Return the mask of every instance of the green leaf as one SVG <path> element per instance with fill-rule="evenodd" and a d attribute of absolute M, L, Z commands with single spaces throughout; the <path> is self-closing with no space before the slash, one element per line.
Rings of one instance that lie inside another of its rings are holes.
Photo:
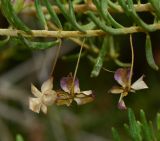
<path fill-rule="evenodd" d="M 68 14 L 66 9 L 63 4 L 60 0 L 55 0 L 55 2 L 58 7 L 62 13 L 65 18 L 69 21 L 70 20 L 70 16 Z"/>
<path fill-rule="evenodd" d="M 48 0 L 44 0 L 44 2 L 50 15 L 51 15 L 52 20 L 56 25 L 58 27 L 61 29 L 62 29 L 62 26 L 60 21 L 56 13 L 52 7 L 52 6 Z"/>
<path fill-rule="evenodd" d="M 23 137 L 19 134 L 17 135 L 16 136 L 16 141 L 24 141 Z"/>
<path fill-rule="evenodd" d="M 98 18 L 93 14 L 94 13 L 90 11 L 88 12 L 87 13 L 87 14 L 89 17 L 97 26 L 98 27 L 104 31 L 112 35 L 126 34 L 125 33 L 125 31 L 120 29 L 115 29 L 107 25 L 104 24 L 106 23 L 104 23 Z"/>
<path fill-rule="evenodd" d="M 157 14 L 158 19 L 160 19 L 160 1 L 158 0 L 148 0 L 151 4 L 155 11 L 156 16 Z"/>
<path fill-rule="evenodd" d="M 118 0 L 119 5 L 122 7 L 125 12 L 125 14 L 129 17 L 127 18 L 132 19 L 130 16 L 131 14 L 125 2 L 127 1 L 122 0 Z"/>
<path fill-rule="evenodd" d="M 136 120 L 135 117 L 134 112 L 129 107 L 128 111 L 129 125 L 129 126 L 126 124 L 124 124 L 124 127 L 130 138 L 131 136 L 132 140 L 133 141 L 160 141 L 160 129 L 158 124 L 160 124 L 160 115 L 158 112 L 157 117 L 157 126 L 158 132 L 154 127 L 153 129 L 153 125 L 151 121 L 148 122 L 146 118 L 145 113 L 142 109 L 140 112 L 140 114 L 141 122 Z M 114 140 L 116 141 L 120 138 L 118 135 L 117 137 L 115 132 L 116 139 Z"/>
<path fill-rule="evenodd" d="M 136 120 L 135 117 L 134 113 L 129 107 L 128 111 L 128 115 L 130 128 L 130 135 L 131 135 L 133 140 L 136 141 L 142 141 L 141 133 L 140 132 L 139 125 L 138 125 Z"/>
<path fill-rule="evenodd" d="M 154 60 L 153 54 L 152 51 L 152 47 L 151 40 L 149 34 L 147 34 L 146 37 L 145 49 L 146 53 L 146 58 L 149 65 L 149 66 L 155 70 L 158 70 L 159 68 L 156 64 Z"/>
<path fill-rule="evenodd" d="M 145 114 L 143 110 L 140 111 L 140 115 L 142 126 L 142 130 L 144 134 L 144 140 L 147 141 L 152 141 L 153 140 L 152 136 L 152 132 L 150 127 L 148 123 L 147 122 Z"/>
<path fill-rule="evenodd" d="M 34 2 L 36 10 L 37 16 L 40 22 L 44 29 L 48 30 L 47 24 L 45 18 L 44 13 L 43 15 L 42 7 L 40 3 L 40 0 L 34 0 Z"/>
<path fill-rule="evenodd" d="M 11 1 L 9 0 L 1 0 L 1 9 L 3 13 L 3 14 L 11 25 L 14 27 L 16 27 L 16 28 L 24 31 L 28 33 L 31 33 L 31 31 L 20 19 L 16 14 L 16 13 L 13 7 L 12 6 Z"/>
<path fill-rule="evenodd" d="M 106 14 L 104 18 L 104 16 L 101 10 L 102 10 L 102 8 L 100 4 L 102 4 L 97 0 L 93 0 L 94 3 L 96 7 L 98 12 L 103 19 L 105 20 L 106 24 L 110 26 L 110 22 L 108 18 L 107 16 L 106 18 Z M 105 7 L 105 12 L 107 8 L 108 7 Z M 106 6 L 105 3 L 106 5 L 106 0 L 104 5 Z"/>
<path fill-rule="evenodd" d="M 141 19 L 137 14 L 134 8 L 133 1 L 131 0 L 126 1 L 128 2 L 128 7 L 126 4 L 124 0 L 118 0 L 120 5 L 121 5 L 128 17 L 131 17 L 137 25 L 141 26 L 144 30 L 152 32 L 153 31 L 155 31 L 155 29 L 147 24 L 142 20 Z"/>
<path fill-rule="evenodd" d="M 156 118 L 157 124 L 156 122 L 157 126 L 157 131 L 158 129 L 157 133 L 157 137 L 158 141 L 160 140 L 160 113 L 157 113 L 157 120 Z"/>
<path fill-rule="evenodd" d="M 112 10 L 113 8 L 113 10 L 118 12 L 120 10 L 117 8 L 117 4 L 116 4 L 110 0 L 107 0 L 109 7 L 111 7 Z"/>
<path fill-rule="evenodd" d="M 116 129 L 112 127 L 112 132 L 113 140 L 116 141 L 121 141 L 121 139 L 119 134 Z"/>
<path fill-rule="evenodd" d="M 74 12 L 73 4 L 72 4 L 71 0 L 69 0 L 69 11 L 67 12 L 66 8 L 64 6 L 60 1 L 61 0 L 55 0 L 55 1 L 57 5 L 61 11 L 63 15 L 66 19 L 67 20 L 71 23 L 73 28 L 78 30 L 82 32 L 84 32 L 86 31 L 82 28 L 84 27 L 80 27 L 82 26 L 78 24 L 76 20 L 76 18 Z"/>
<path fill-rule="evenodd" d="M 22 43 L 29 48 L 34 49 L 40 49 L 41 50 L 50 48 L 56 46 L 58 43 L 59 45 L 59 40 L 47 42 L 36 42 L 30 41 L 25 38 L 21 36 L 19 36 Z"/>
<path fill-rule="evenodd" d="M 160 113 L 157 113 L 157 128 L 160 132 Z"/>
<path fill-rule="evenodd" d="M 91 22 L 88 23 L 88 24 L 80 26 L 85 30 L 91 30 L 95 28 L 96 27 L 95 23 L 91 21 Z"/>
<path fill-rule="evenodd" d="M 95 64 L 96 63 L 96 59 L 90 55 L 87 55 L 87 59 L 92 63 L 90 64 Z"/>
<path fill-rule="evenodd" d="M 0 47 L 3 47 L 7 42 L 8 44 L 8 42 L 10 38 L 9 35 L 6 39 L 2 40 L 0 40 Z"/>
<path fill-rule="evenodd" d="M 91 73 L 91 77 L 97 77 L 98 76 L 103 65 L 104 60 L 107 52 L 108 42 L 109 39 L 107 39 L 111 37 L 110 36 L 106 36 L 103 41 L 103 43 L 100 51 L 98 56 L 96 60 L 96 62 Z"/>
<path fill-rule="evenodd" d="M 130 130 L 129 125 L 125 123 L 124 126 L 125 129 L 128 135 L 131 136 L 131 134 Z"/>
<path fill-rule="evenodd" d="M 158 141 L 156 139 L 156 135 L 153 125 L 152 121 L 149 121 L 149 125 L 151 130 L 151 134 L 153 139 L 153 141 Z"/>
<path fill-rule="evenodd" d="M 80 31 L 83 32 L 85 32 L 83 28 L 81 28 L 81 26 L 76 22 L 76 18 L 74 12 L 73 4 L 72 4 L 71 0 L 69 0 L 69 11 L 70 19 L 75 27 Z"/>
<path fill-rule="evenodd" d="M 121 61 L 117 58 L 115 59 L 114 60 L 115 64 L 116 64 L 121 67 L 131 67 L 131 64 L 130 63 L 126 63 Z"/>
<path fill-rule="evenodd" d="M 112 26 L 114 26 L 116 28 L 123 28 L 123 26 L 116 21 L 114 19 L 108 11 L 108 8 L 106 11 L 106 7 L 108 7 L 108 0 L 101 0 L 100 3 L 101 12 L 104 19 L 107 20 L 108 19 Z"/>
<path fill-rule="evenodd" d="M 103 19 L 104 19 L 107 24 L 107 25 L 111 25 L 117 28 L 122 28 L 123 26 L 119 24 L 119 23 L 115 21 L 113 17 L 112 17 L 108 11 L 108 0 L 103 0 L 99 1 L 97 0 L 93 0 L 93 1 L 97 8 L 99 13 Z"/>

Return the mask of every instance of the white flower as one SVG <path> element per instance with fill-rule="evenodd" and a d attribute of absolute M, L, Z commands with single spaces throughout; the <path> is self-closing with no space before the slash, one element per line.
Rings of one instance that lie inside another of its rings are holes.
<path fill-rule="evenodd" d="M 32 83 L 31 86 L 31 90 L 32 94 L 36 97 L 35 98 L 31 97 L 29 99 L 29 109 L 37 113 L 41 112 L 39 111 L 42 110 L 42 112 L 46 114 L 47 112 L 47 106 L 51 105 L 56 101 L 57 95 L 55 91 L 51 89 L 53 89 L 53 77 L 52 77 L 50 78 L 42 84 L 41 89 L 41 91 L 39 91 Z"/>

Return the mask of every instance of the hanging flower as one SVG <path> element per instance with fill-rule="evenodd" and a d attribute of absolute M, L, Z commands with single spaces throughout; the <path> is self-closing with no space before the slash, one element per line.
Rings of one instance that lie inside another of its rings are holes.
<path fill-rule="evenodd" d="M 29 106 L 30 110 L 35 111 L 33 112 L 39 113 L 41 109 L 42 111 L 42 112 L 46 114 L 47 112 L 47 106 L 51 105 L 56 101 L 57 95 L 55 91 L 51 89 L 53 89 L 53 77 L 50 78 L 42 84 L 41 89 L 41 91 L 39 91 L 32 83 L 31 86 L 31 90 L 32 94 L 36 97 L 34 98 L 30 97 L 29 100 Z"/>
<path fill-rule="evenodd" d="M 144 75 L 143 75 L 136 81 L 131 85 L 129 83 L 130 73 L 130 69 L 128 68 L 121 68 L 117 69 L 114 75 L 114 78 L 121 86 L 122 87 L 118 86 L 113 86 L 110 91 L 110 93 L 115 94 L 119 94 L 121 95 L 118 103 L 118 108 L 121 109 L 125 109 L 127 108 L 124 101 L 123 102 L 123 97 L 127 96 L 129 92 L 136 92 L 134 91 L 144 89 L 148 88 L 148 87 L 144 81 L 143 80 Z"/>
<path fill-rule="evenodd" d="M 73 78 L 71 74 L 66 77 L 63 77 L 60 82 L 60 85 L 62 89 L 61 91 L 57 92 L 57 96 L 58 98 L 56 102 L 57 102 L 57 105 L 65 105 L 70 106 L 70 104 L 71 104 L 73 100 L 77 102 L 76 103 L 79 105 L 82 105 L 90 102 L 94 100 L 94 96 L 92 90 L 82 91 L 80 91 L 79 85 L 79 81 L 76 77 L 73 85 Z"/>

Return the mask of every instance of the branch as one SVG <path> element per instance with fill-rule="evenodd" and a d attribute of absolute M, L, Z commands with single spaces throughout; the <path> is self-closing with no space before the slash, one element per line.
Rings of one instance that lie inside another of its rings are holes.
<path fill-rule="evenodd" d="M 20 34 L 25 37 L 51 37 L 62 38 L 81 37 L 85 37 L 102 36 L 107 34 L 107 33 L 101 30 L 88 30 L 84 33 L 79 31 L 60 31 L 62 32 L 56 31 L 40 30 L 31 30 L 32 34 L 28 34 L 21 30 L 11 29 L 0 29 L 0 35 L 5 36 L 15 36 L 15 37 L 19 35 L 17 34 Z M 144 29 L 138 26 L 131 26 L 133 27 L 128 27 L 124 28 L 114 29 L 115 31 L 117 30 L 119 34 L 119 35 L 123 35 L 128 34 L 140 32 L 147 32 Z M 156 30 L 160 30 L 160 24 L 151 24 L 153 25 L 148 25 L 152 28 Z"/>
<path fill-rule="evenodd" d="M 96 12 L 97 10 L 96 6 L 92 4 L 88 5 L 89 4 L 77 4 L 79 5 L 74 5 L 74 11 L 78 13 L 84 13 L 89 10 Z M 151 12 L 154 11 L 153 8 L 150 3 L 145 3 L 147 4 L 135 4 L 134 7 L 137 12 L 149 12 L 147 11 Z M 34 6 L 30 6 L 32 7 L 28 7 L 23 10 L 22 13 L 27 14 L 36 14 L 36 10 Z M 109 8 L 108 11 L 112 13 L 124 13 L 124 10 L 119 5 L 115 4 L 116 10 L 117 8 L 116 12 L 114 9 Z M 61 12 L 57 6 L 52 6 L 57 14 L 61 13 Z M 46 8 L 47 7 L 42 7 L 43 12 L 46 13 L 48 12 Z M 68 9 L 68 5 L 66 5 L 67 10 Z"/>
<path fill-rule="evenodd" d="M 88 50 L 92 49 L 91 50 L 95 53 L 98 53 L 99 52 L 98 48 L 91 48 L 88 44 L 84 43 L 83 46 L 85 48 Z M 74 37 L 70 38 L 72 37 L 67 38 L 69 39 L 80 46 L 82 45 L 82 41 L 78 38 L 72 38 Z M 48 26 L 53 30 L 54 30 L 58 31 L 59 30 L 55 25 L 50 22 L 48 22 Z"/>
<path fill-rule="evenodd" d="M 33 34 L 28 34 L 21 30 L 13 29 L 0 29 L 0 35 L 7 36 L 15 36 L 15 37 L 19 35 L 17 34 L 19 34 L 25 37 L 52 37 L 61 38 L 76 37 L 88 37 L 97 36 L 101 36 L 107 34 L 104 31 L 100 30 L 89 30 L 85 32 L 87 33 L 85 33 L 78 31 L 56 31 L 40 30 L 31 30 L 31 33 Z"/>

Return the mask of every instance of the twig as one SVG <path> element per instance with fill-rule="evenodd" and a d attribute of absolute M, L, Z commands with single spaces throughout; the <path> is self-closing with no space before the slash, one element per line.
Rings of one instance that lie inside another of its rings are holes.
<path fill-rule="evenodd" d="M 88 7 L 88 9 L 95 9 L 95 5 L 93 4 L 92 0 L 86 0 L 86 4 Z"/>
<path fill-rule="evenodd" d="M 78 13 L 80 13 L 78 12 L 84 13 L 89 10 L 96 12 L 97 10 L 95 5 L 89 6 L 88 6 L 87 2 L 86 4 L 80 4 L 74 5 L 74 11 Z M 147 4 L 135 4 L 134 7 L 137 12 L 146 12 L 150 11 L 149 12 L 153 11 L 153 9 L 150 3 L 145 3 Z M 30 7 L 28 7 L 23 10 L 22 13 L 27 14 L 36 14 L 36 11 L 34 6 Z M 109 8 L 108 11 L 114 13 L 124 13 L 123 8 L 122 10 L 121 6 L 115 4 L 117 10 L 116 11 L 113 9 Z M 57 14 L 61 13 L 60 12 L 59 8 L 57 6 L 53 6 L 54 9 Z M 48 12 L 46 8 L 47 7 L 42 7 L 43 12 L 46 13 Z M 66 5 L 67 10 L 68 9 L 68 5 Z"/>
<path fill-rule="evenodd" d="M 40 30 L 31 30 L 32 34 L 28 34 L 21 30 L 13 29 L 0 29 L 0 35 L 5 36 L 15 36 L 15 37 L 19 35 L 20 34 L 25 37 L 50 37 L 61 38 L 76 37 L 86 37 L 99 36 L 107 34 L 101 30 L 89 30 L 85 32 L 87 33 L 83 33 L 79 31 L 61 31 L 60 35 L 59 32 L 60 31 L 56 31 Z"/>
<path fill-rule="evenodd" d="M 92 0 L 86 0 L 86 2 L 88 5 L 92 4 Z"/>
<path fill-rule="evenodd" d="M 107 34 L 107 33 L 99 29 L 95 30 L 87 30 L 86 33 L 85 33 L 78 31 L 61 31 L 61 33 L 58 32 L 60 31 L 56 31 L 40 30 L 31 30 L 32 34 L 28 34 L 21 30 L 13 29 L 0 29 L 0 35 L 5 36 L 18 36 L 18 34 L 20 34 L 25 37 L 53 37 L 60 38 L 77 37 L 75 38 L 80 37 L 88 37 L 99 36 L 103 36 Z M 122 35 L 135 33 L 140 32 L 146 32 L 145 30 L 138 26 L 134 26 L 130 27 L 128 27 L 117 29 L 114 30 L 120 32 L 116 35 Z M 160 24 L 158 23 L 150 25 L 149 25 L 153 30 L 157 31 L 155 30 L 160 30 Z"/>
<path fill-rule="evenodd" d="M 99 51 L 99 49 L 97 48 L 92 48 L 86 43 L 84 43 L 83 47 L 88 50 L 89 50 L 91 49 L 94 53 L 98 53 Z M 71 38 L 69 37 L 68 39 L 81 46 L 82 45 L 82 41 L 78 38 Z M 49 27 L 53 30 L 58 30 L 58 29 L 54 24 L 49 21 L 48 23 L 47 23 Z"/>

